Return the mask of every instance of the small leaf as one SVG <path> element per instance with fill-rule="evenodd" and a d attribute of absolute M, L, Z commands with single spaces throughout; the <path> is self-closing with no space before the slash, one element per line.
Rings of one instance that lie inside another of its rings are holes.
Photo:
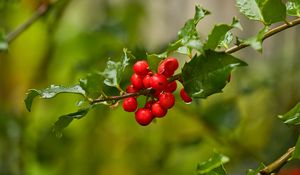
<path fill-rule="evenodd" d="M 233 32 L 228 31 L 225 35 L 221 40 L 220 45 L 219 43 L 218 47 L 224 47 L 226 50 L 228 48 L 230 43 L 233 41 L 234 37 L 232 33 Z"/>
<path fill-rule="evenodd" d="M 292 159 L 300 159 L 300 135 L 297 140 L 296 147 L 295 145 L 295 149 L 292 155 Z"/>
<path fill-rule="evenodd" d="M 291 0 L 287 2 L 286 5 L 287 14 L 291 16 L 296 16 L 300 17 L 300 0 Z"/>
<path fill-rule="evenodd" d="M 242 66 L 246 66 L 246 63 L 230 55 L 223 52 L 207 51 L 205 55 L 195 56 L 191 61 L 185 64 L 183 68 L 182 73 L 183 84 L 185 89 L 189 95 L 195 98 L 204 98 L 215 93 L 219 93 L 224 88 L 227 83 L 227 79 L 231 72 L 235 67 Z"/>
<path fill-rule="evenodd" d="M 247 175 L 257 175 L 264 167 L 265 169 L 265 166 L 262 162 L 259 167 L 257 169 L 253 170 L 251 169 L 247 170 Z"/>
<path fill-rule="evenodd" d="M 236 4 L 240 11 L 242 13 L 250 19 L 253 20 L 263 21 L 263 18 L 258 5 L 256 1 L 257 0 L 237 0 L 236 3 Z"/>
<path fill-rule="evenodd" d="M 260 52 L 262 52 L 262 44 L 265 33 L 268 31 L 268 27 L 264 27 L 263 29 L 259 31 L 259 33 L 255 36 L 247 39 L 243 41 L 244 44 L 248 44 L 249 45 L 254 49 Z"/>
<path fill-rule="evenodd" d="M 86 95 L 89 97 L 93 98 L 100 97 L 98 96 L 102 95 L 102 91 L 104 78 L 101 73 L 97 72 L 93 73 L 88 74 L 86 78 L 82 79 L 80 79 L 80 86 L 86 91 Z"/>
<path fill-rule="evenodd" d="M 299 125 L 300 123 L 300 102 L 289 111 L 283 115 L 279 115 L 278 117 L 286 124 L 293 125 Z"/>
<path fill-rule="evenodd" d="M 250 19 L 253 20 L 257 20 L 263 22 L 265 25 L 269 25 L 276 22 L 284 21 L 286 17 L 286 9 L 284 4 L 283 4 L 281 0 L 237 0 L 236 3 L 241 13 L 242 13 Z"/>
<path fill-rule="evenodd" d="M 68 126 L 73 120 L 74 119 L 79 119 L 83 117 L 88 113 L 91 108 L 91 106 L 88 106 L 90 107 L 80 109 L 76 112 L 64 115 L 59 117 L 59 119 L 55 122 L 53 127 L 52 130 L 58 138 L 62 136 L 62 130 Z"/>
<path fill-rule="evenodd" d="M 28 111 L 31 111 L 31 108 L 33 100 L 35 97 L 39 96 L 44 99 L 47 99 L 55 97 L 57 94 L 62 93 L 69 93 L 80 94 L 83 96 L 87 95 L 86 94 L 85 91 L 81 86 L 77 85 L 70 87 L 66 87 L 54 85 L 51 85 L 51 86 L 45 89 L 41 90 L 31 89 L 27 92 L 27 96 L 24 101 L 25 101 L 25 104 Z"/>
<path fill-rule="evenodd" d="M 133 55 L 126 49 L 124 49 L 123 52 L 124 52 L 124 56 L 123 56 L 121 61 L 119 62 L 117 62 L 110 60 L 107 61 L 107 65 L 105 69 L 101 74 L 105 79 L 104 80 L 104 84 L 107 84 L 105 85 L 110 86 L 115 87 L 119 89 L 120 87 L 120 83 L 122 79 L 122 76 L 125 70 L 125 69 L 129 64 L 131 60 L 135 59 Z"/>
<path fill-rule="evenodd" d="M 228 162 L 229 162 L 229 158 L 226 156 L 218 153 L 214 153 L 212 157 L 208 160 L 197 165 L 197 174 L 201 175 L 208 174 L 220 174 L 222 175 L 227 173 L 223 167 L 223 163 L 224 164 Z"/>

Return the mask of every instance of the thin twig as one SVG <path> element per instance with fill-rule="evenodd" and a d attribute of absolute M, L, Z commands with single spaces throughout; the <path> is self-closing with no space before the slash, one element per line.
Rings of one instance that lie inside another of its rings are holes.
<path fill-rule="evenodd" d="M 31 26 L 38 18 L 42 16 L 48 11 L 49 7 L 49 5 L 47 4 L 43 4 L 39 6 L 39 7 L 33 15 L 24 23 L 19 26 L 13 31 L 7 34 L 7 35 L 5 39 L 6 42 L 9 43 L 13 41 L 15 39 L 23 32 Z"/>
<path fill-rule="evenodd" d="M 281 167 L 285 165 L 292 156 L 293 152 L 295 151 L 295 147 L 291 147 L 293 148 L 288 149 L 288 151 L 279 158 L 270 164 L 260 171 L 257 175 L 272 175 L 270 174 L 275 173 L 279 171 Z"/>
<path fill-rule="evenodd" d="M 283 24 L 270 30 L 267 32 L 265 34 L 263 38 L 263 40 L 264 40 L 284 30 L 297 25 L 300 24 L 300 18 L 298 18 L 296 19 L 291 21 Z M 225 49 L 225 54 L 226 53 L 230 54 L 242 49 L 249 46 L 249 44 L 239 44 L 241 45 L 236 45 L 226 50 Z"/>
<path fill-rule="evenodd" d="M 89 103 L 93 104 L 102 102 L 107 101 L 112 101 L 119 100 L 129 97 L 135 97 L 141 95 L 149 95 L 155 91 L 154 89 L 150 88 L 142 90 L 141 90 L 135 93 L 126 93 L 122 95 L 118 96 L 114 96 L 102 97 L 95 99 L 94 99 Z"/>

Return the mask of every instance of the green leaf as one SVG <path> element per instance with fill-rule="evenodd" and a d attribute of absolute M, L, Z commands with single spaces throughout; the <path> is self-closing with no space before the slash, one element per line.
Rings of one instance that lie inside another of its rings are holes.
<path fill-rule="evenodd" d="M 83 117 L 88 113 L 91 108 L 91 106 L 88 107 L 80 109 L 76 112 L 64 115 L 59 117 L 59 119 L 55 122 L 53 127 L 52 130 L 54 134 L 58 137 L 61 137 L 62 135 L 62 130 L 68 126 L 73 120 L 74 119 L 79 119 Z"/>
<path fill-rule="evenodd" d="M 251 169 L 247 170 L 247 175 L 257 175 L 264 167 L 265 169 L 265 166 L 262 162 L 259 167 L 256 169 L 255 170 Z"/>
<path fill-rule="evenodd" d="M 204 45 L 204 50 L 215 50 L 223 41 L 223 45 L 225 42 L 225 47 L 229 45 L 233 38 L 232 33 L 229 33 L 230 30 L 235 27 L 241 29 L 242 29 L 241 24 L 240 24 L 238 19 L 235 18 L 234 17 L 231 25 L 223 24 L 221 24 L 215 25 L 213 29 L 209 35 L 208 34 L 208 39 Z"/>
<path fill-rule="evenodd" d="M 286 5 L 287 14 L 291 16 L 296 16 L 300 17 L 300 0 L 291 0 L 287 2 Z"/>
<path fill-rule="evenodd" d="M 286 17 L 286 10 L 285 6 L 282 2 L 281 0 L 237 0 L 236 3 L 241 13 L 242 13 L 249 18 L 249 19 L 254 20 L 262 21 L 264 24 L 269 25 L 276 22 L 284 21 Z"/>
<path fill-rule="evenodd" d="M 260 52 L 262 52 L 262 47 L 263 39 L 265 34 L 268 30 L 268 27 L 264 27 L 264 28 L 260 30 L 256 36 L 249 38 L 243 41 L 243 43 L 249 45 L 254 49 Z"/>
<path fill-rule="evenodd" d="M 295 145 L 295 149 L 292 155 L 292 159 L 300 159 L 300 135 L 297 140 L 296 147 Z"/>
<path fill-rule="evenodd" d="M 83 96 L 87 95 L 85 91 L 81 86 L 77 85 L 70 87 L 66 87 L 55 85 L 51 85 L 51 86 L 45 89 L 41 90 L 31 89 L 27 92 L 27 96 L 24 101 L 25 101 L 25 104 L 28 111 L 32 111 L 31 110 L 32 103 L 35 97 L 39 96 L 44 99 L 47 99 L 55 97 L 57 94 L 62 93 L 67 93 L 80 94 Z"/>
<path fill-rule="evenodd" d="M 227 79 L 231 72 L 235 67 L 242 66 L 246 66 L 246 63 L 230 55 L 223 52 L 207 51 L 205 55 L 195 56 L 191 61 L 185 64 L 183 68 L 182 73 L 183 84 L 185 89 L 190 96 L 196 98 L 205 98 L 210 95 L 221 92 L 227 83 Z"/>
<path fill-rule="evenodd" d="M 299 125 L 300 123 L 300 102 L 289 111 L 283 115 L 279 115 L 278 117 L 286 124 L 293 125 Z"/>
<path fill-rule="evenodd" d="M 93 73 L 88 74 L 86 78 L 82 79 L 80 79 L 80 86 L 86 91 L 86 95 L 89 97 L 94 98 L 98 97 L 102 95 L 102 91 L 104 78 L 101 73 L 97 72 Z"/>
<path fill-rule="evenodd" d="M 233 41 L 234 37 L 232 33 L 233 32 L 228 31 L 225 35 L 221 40 L 219 44 L 218 43 L 218 47 L 224 47 L 225 49 L 229 48 L 229 44 Z"/>
<path fill-rule="evenodd" d="M 157 54 L 147 54 L 147 61 L 151 70 L 157 70 L 157 68 L 159 64 L 163 59 L 167 57 L 167 52 L 163 52 L 165 53 Z"/>
<path fill-rule="evenodd" d="M 224 168 L 223 169 L 223 164 L 229 162 L 229 158 L 226 156 L 218 153 L 214 153 L 212 157 L 208 160 L 197 165 L 197 174 L 202 175 L 210 174 L 215 175 L 213 174 L 220 175 L 225 175 L 227 174 Z"/>
<path fill-rule="evenodd" d="M 119 89 L 120 89 L 120 83 L 122 79 L 122 76 L 125 70 L 125 69 L 133 59 L 135 59 L 133 55 L 126 49 L 124 49 L 123 52 L 124 52 L 124 56 L 123 56 L 121 61 L 119 62 L 117 62 L 110 60 L 107 61 L 107 65 L 104 71 L 102 72 L 101 73 L 104 78 L 104 84 L 107 84 L 105 85 L 115 87 Z"/>
<path fill-rule="evenodd" d="M 263 20 L 263 18 L 256 0 L 237 0 L 236 3 L 236 4 L 240 11 L 242 13 L 247 17 L 252 20 L 264 21 Z"/>

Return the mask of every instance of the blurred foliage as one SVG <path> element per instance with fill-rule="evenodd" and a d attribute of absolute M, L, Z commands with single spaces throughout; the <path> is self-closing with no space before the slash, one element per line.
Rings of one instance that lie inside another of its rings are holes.
<path fill-rule="evenodd" d="M 299 134 L 298 128 L 285 126 L 276 116 L 290 110 L 300 99 L 300 81 L 299 58 L 300 50 L 296 48 L 300 43 L 298 27 L 280 35 L 270 42 L 265 44 L 263 56 L 245 49 L 240 54 L 250 66 L 235 71 L 232 76 L 232 80 L 224 90 L 224 93 L 214 95 L 204 100 L 200 100 L 188 105 L 178 100 L 175 108 L 171 110 L 165 118 L 147 127 L 141 127 L 136 124 L 131 114 L 125 112 L 119 108 L 97 107 L 84 118 L 74 122 L 65 130 L 62 138 L 57 138 L 51 131 L 57 115 L 77 110 L 76 104 L 80 97 L 61 94 L 55 99 L 35 100 L 32 112 L 27 112 L 23 101 L 27 90 L 34 87 L 44 88 L 53 83 L 69 86 L 86 76 L 88 72 L 103 70 L 108 58 L 121 58 L 124 46 L 135 53 L 144 53 L 145 35 L 155 35 L 155 33 L 144 34 L 146 27 L 152 25 L 162 26 L 155 24 L 149 24 L 147 20 L 150 15 L 156 15 L 154 10 L 149 14 L 149 1 L 135 0 L 114 1 L 104 0 L 60 0 L 50 11 L 10 44 L 9 51 L 0 54 L 0 174 L 7 175 L 28 174 L 32 175 L 63 174 L 67 175 L 98 174 L 159 174 L 169 174 L 178 175 L 195 173 L 197 163 L 208 159 L 215 149 L 231 158 L 231 162 L 225 165 L 229 174 L 243 174 L 247 168 L 255 169 L 260 161 L 269 162 L 281 155 L 287 148 L 294 145 Z M 29 18 L 40 1 L 30 0 L 0 0 L 0 28 L 7 34 Z M 252 23 L 243 28 L 252 30 Z M 173 12 L 175 19 L 178 10 Z M 141 54 L 140 59 L 147 57 Z M 166 7 L 165 10 L 174 10 Z M 157 20 L 162 20 L 157 15 Z M 172 32 L 176 35 L 175 28 Z"/>

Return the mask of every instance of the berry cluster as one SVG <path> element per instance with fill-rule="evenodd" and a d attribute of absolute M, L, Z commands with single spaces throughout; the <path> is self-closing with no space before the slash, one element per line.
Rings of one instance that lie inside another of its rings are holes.
<path fill-rule="evenodd" d="M 133 67 L 134 73 L 131 77 L 131 84 L 127 87 L 126 92 L 129 93 L 136 93 L 141 90 L 148 89 L 153 89 L 153 93 L 149 94 L 146 102 L 143 108 L 137 109 L 138 105 L 136 97 L 129 97 L 124 100 L 122 105 L 124 110 L 128 112 L 135 112 L 135 119 L 139 124 L 144 126 L 150 124 L 155 117 L 160 118 L 166 116 L 167 110 L 173 107 L 175 103 L 175 98 L 172 93 L 176 90 L 177 86 L 176 81 L 169 82 L 168 80 L 174 73 L 179 66 L 177 59 L 173 58 L 167 58 L 161 62 L 156 73 L 150 70 L 147 61 L 144 60 L 136 62 Z M 184 102 L 190 103 L 192 100 L 184 90 L 183 88 L 180 92 L 180 95 Z"/>

